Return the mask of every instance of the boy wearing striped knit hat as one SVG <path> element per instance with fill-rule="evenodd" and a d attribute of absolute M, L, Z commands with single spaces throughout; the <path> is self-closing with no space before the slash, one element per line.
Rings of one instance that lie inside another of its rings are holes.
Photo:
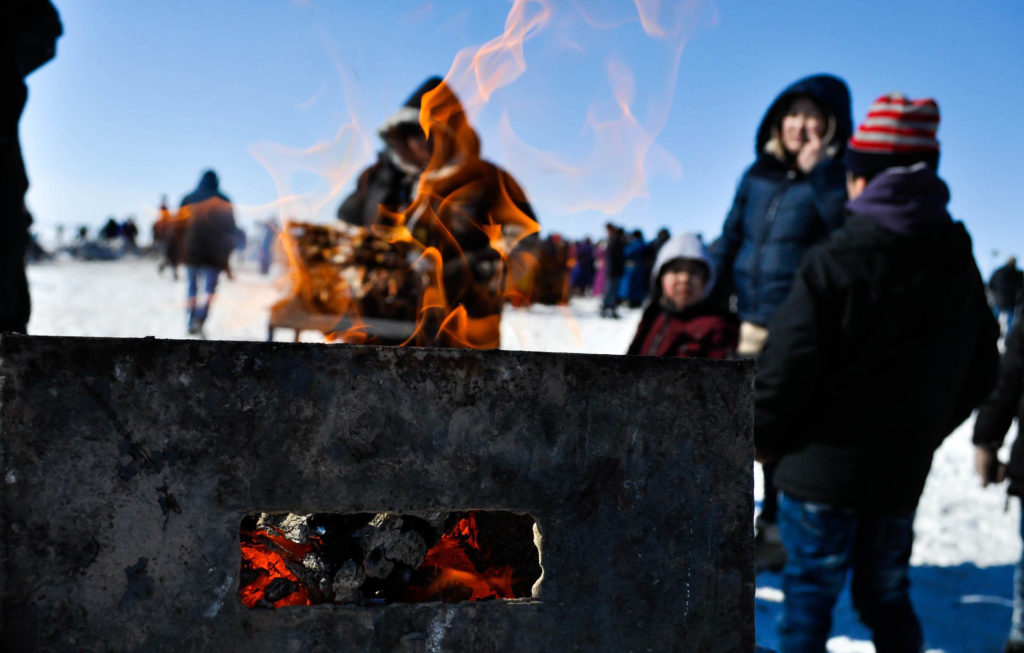
<path fill-rule="evenodd" d="M 947 213 L 948 187 L 937 175 L 939 110 L 934 100 L 910 100 L 897 93 L 879 97 L 851 138 L 843 161 L 847 167 L 848 217 L 843 227 L 805 256 L 789 296 L 769 326 L 766 346 L 759 361 L 755 390 L 755 443 L 759 460 L 778 462 L 775 482 L 782 491 L 779 515 L 781 536 L 790 556 L 783 573 L 784 606 L 780 625 L 780 651 L 824 651 L 831 626 L 831 611 L 850 571 L 852 600 L 878 651 L 921 651 L 924 637 L 908 595 L 908 568 L 913 540 L 913 518 L 936 446 L 984 399 L 996 374 L 998 329 L 987 302 L 967 231 Z"/>

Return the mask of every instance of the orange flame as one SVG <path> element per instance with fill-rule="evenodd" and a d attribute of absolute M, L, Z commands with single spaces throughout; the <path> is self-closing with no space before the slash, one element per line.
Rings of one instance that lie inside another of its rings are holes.
<path fill-rule="evenodd" d="M 419 123 L 430 144 L 430 156 L 409 206 L 393 211 L 381 206 L 371 233 L 390 243 L 404 247 L 420 284 L 418 303 L 405 345 L 493 348 L 500 346 L 500 316 L 503 303 L 529 304 L 537 259 L 522 243 L 539 231 L 522 189 L 506 172 L 481 159 L 479 139 L 468 117 L 492 100 L 496 92 L 521 77 L 527 69 L 526 43 L 546 29 L 559 7 L 547 0 L 514 0 L 500 35 L 482 45 L 459 51 L 443 81 L 421 97 Z M 672 60 L 662 94 L 637 107 L 637 82 L 626 63 L 612 56 L 606 63 L 608 87 L 614 102 L 611 116 L 593 104 L 584 123 L 594 134 L 594 151 L 585 161 L 569 163 L 519 141 L 505 112 L 498 129 L 506 148 L 526 155 L 530 168 L 545 168 L 570 181 L 561 185 L 559 196 L 571 199 L 558 208 L 570 212 L 597 210 L 613 214 L 621 212 L 633 199 L 648 195 L 647 176 L 653 164 L 673 177 L 682 174 L 678 162 L 655 143 L 665 125 L 674 90 L 680 56 L 702 0 L 634 0 L 632 18 L 609 21 L 587 15 L 593 7 L 574 1 L 567 6 L 593 28 L 604 30 L 637 23 L 646 35 L 666 43 Z M 265 164 L 269 153 L 285 159 L 293 170 L 315 172 L 329 180 L 327 197 L 333 198 L 353 178 L 356 164 L 366 158 L 368 139 L 353 115 L 332 141 L 298 152 L 262 145 L 252 151 Z M 331 311 L 345 315 L 340 333 L 328 333 L 328 339 L 365 343 L 384 318 L 364 306 L 351 286 L 348 295 L 334 303 Z M 330 265 L 320 270 L 290 254 L 293 294 L 304 307 L 318 304 L 315 288 L 329 284 Z M 303 210 L 286 177 L 275 174 L 282 209 Z M 338 292 L 344 295 L 346 279 L 339 279 Z M 352 83 L 342 75 L 346 88 Z"/>

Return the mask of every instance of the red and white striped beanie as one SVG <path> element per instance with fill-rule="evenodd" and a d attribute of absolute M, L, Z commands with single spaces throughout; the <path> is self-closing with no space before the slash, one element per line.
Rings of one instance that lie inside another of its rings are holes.
<path fill-rule="evenodd" d="M 912 165 L 923 161 L 933 169 L 937 169 L 940 150 L 936 135 L 940 117 L 937 103 L 932 99 L 910 100 L 900 93 L 890 93 L 877 98 L 869 109 L 866 119 L 850 137 L 844 159 L 845 166 L 856 176 L 870 178 L 885 169 Z"/>

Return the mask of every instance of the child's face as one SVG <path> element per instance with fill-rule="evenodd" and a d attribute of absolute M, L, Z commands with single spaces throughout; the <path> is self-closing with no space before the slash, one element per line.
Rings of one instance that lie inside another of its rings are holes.
<path fill-rule="evenodd" d="M 702 298 L 707 279 L 707 272 L 703 262 L 691 259 L 677 259 L 665 265 L 661 280 L 663 297 L 672 305 L 679 309 L 683 309 L 699 302 Z"/>

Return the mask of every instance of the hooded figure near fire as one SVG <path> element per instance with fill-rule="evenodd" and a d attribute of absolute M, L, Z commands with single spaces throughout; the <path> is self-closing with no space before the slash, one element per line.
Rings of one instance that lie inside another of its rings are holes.
<path fill-rule="evenodd" d="M 513 249 L 524 238 L 539 231 L 538 223 L 524 192 L 510 174 L 480 157 L 480 139 L 468 122 L 462 102 L 440 77 L 431 77 L 378 129 L 385 146 L 375 163 L 360 173 L 355 190 L 340 206 L 337 217 L 344 222 L 371 228 L 374 232 L 394 240 L 412 241 L 419 256 L 414 265 L 428 280 L 421 306 L 414 344 L 495 349 L 500 345 L 500 316 L 506 292 L 509 269 L 525 262 Z"/>

